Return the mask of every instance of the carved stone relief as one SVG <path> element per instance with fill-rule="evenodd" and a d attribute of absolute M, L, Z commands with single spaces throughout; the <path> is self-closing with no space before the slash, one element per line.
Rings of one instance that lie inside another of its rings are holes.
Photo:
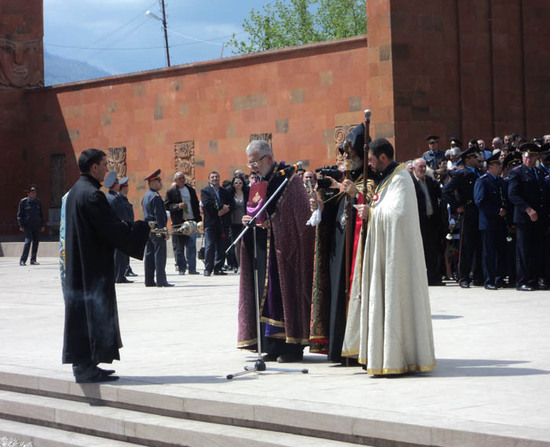
<path fill-rule="evenodd" d="M 51 192 L 50 203 L 50 208 L 61 208 L 61 204 L 62 198 L 65 193 L 66 169 L 66 158 L 65 154 L 52 154 L 50 157 L 50 188 Z"/>
<path fill-rule="evenodd" d="M 272 149 L 272 133 L 262 133 L 258 134 L 251 134 L 249 140 L 250 142 L 256 140 L 262 140 L 268 142 L 269 145 Z"/>
<path fill-rule="evenodd" d="M 192 140 L 179 142 L 174 143 L 175 161 L 175 170 L 184 173 L 186 178 L 186 182 L 190 183 L 193 187 L 195 184 L 195 160 L 194 141 Z"/>
<path fill-rule="evenodd" d="M 351 125 L 344 125 L 335 127 L 334 138 L 335 142 L 334 151 L 335 160 L 337 165 L 343 164 L 343 158 L 338 148 L 344 141 L 347 134 L 357 126 L 357 124 L 353 124 Z"/>
<path fill-rule="evenodd" d="M 42 50 L 42 39 L 9 39 L 1 36 L 0 41 L 0 85 L 8 87 L 39 87 L 43 86 Z"/>
<path fill-rule="evenodd" d="M 126 155 L 127 150 L 126 147 L 118 147 L 114 148 L 108 148 L 108 161 L 109 171 L 115 171 L 117 174 L 117 178 L 120 179 L 126 176 L 127 172 L 127 168 Z"/>

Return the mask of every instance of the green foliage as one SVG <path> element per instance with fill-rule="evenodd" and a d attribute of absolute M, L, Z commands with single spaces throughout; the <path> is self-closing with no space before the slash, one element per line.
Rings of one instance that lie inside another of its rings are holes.
<path fill-rule="evenodd" d="M 263 6 L 263 12 L 251 10 L 249 19 L 245 19 L 242 26 L 249 36 L 247 40 L 237 40 L 235 36 L 226 44 L 234 48 L 233 54 L 241 54 L 255 52 L 284 47 L 343 38 L 354 36 L 366 33 L 366 0 L 276 0 Z"/>

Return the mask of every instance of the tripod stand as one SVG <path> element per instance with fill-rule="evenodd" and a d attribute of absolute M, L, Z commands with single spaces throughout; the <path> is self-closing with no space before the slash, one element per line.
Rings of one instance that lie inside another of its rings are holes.
<path fill-rule="evenodd" d="M 289 181 L 287 176 L 274 193 L 258 211 L 246 225 L 240 234 L 226 251 L 227 254 L 241 239 L 251 227 L 253 231 L 253 262 L 254 284 L 255 309 L 256 319 L 257 345 L 257 351 L 258 357 L 253 366 L 245 366 L 243 371 L 229 374 L 225 377 L 229 380 L 239 376 L 254 372 L 263 372 L 267 370 L 275 371 L 308 373 L 308 369 L 296 369 L 267 367 L 262 357 L 261 327 L 260 318 L 260 299 L 258 287 L 259 286 L 258 275 L 258 256 L 256 232 L 256 220 Z"/>

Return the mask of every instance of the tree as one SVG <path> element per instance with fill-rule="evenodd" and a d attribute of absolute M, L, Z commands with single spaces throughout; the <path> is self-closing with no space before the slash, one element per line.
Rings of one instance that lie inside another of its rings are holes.
<path fill-rule="evenodd" d="M 350 37 L 366 33 L 366 0 L 276 0 L 263 6 L 263 13 L 252 9 L 250 13 L 250 18 L 243 21 L 243 29 L 249 36 L 247 40 L 237 40 L 235 34 L 226 45 L 234 47 L 233 54 L 241 54 L 268 50 L 277 48 Z"/>

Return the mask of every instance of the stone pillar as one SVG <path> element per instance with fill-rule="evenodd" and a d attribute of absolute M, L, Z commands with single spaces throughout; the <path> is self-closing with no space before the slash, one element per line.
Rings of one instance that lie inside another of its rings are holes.
<path fill-rule="evenodd" d="M 398 159 L 404 161 L 418 156 L 426 149 L 424 137 L 429 134 L 438 134 L 444 139 L 441 145 L 445 149 L 449 137 L 454 136 L 462 139 L 481 138 L 489 141 L 493 136 L 516 131 L 531 138 L 550 132 L 544 125 L 550 121 L 550 91 L 547 87 L 550 57 L 549 36 L 550 2 L 543 0 L 526 1 L 522 0 L 368 0 L 367 7 L 369 107 L 373 112 L 374 136 L 391 138 L 395 143 Z"/>
<path fill-rule="evenodd" d="M 0 178 L 0 189 L 5 199 L 0 207 L 0 234 L 17 232 L 18 227 L 15 219 L 19 200 L 25 196 L 24 189 L 31 182 L 29 165 L 34 155 L 28 139 L 29 132 L 25 93 L 29 89 L 44 86 L 43 53 L 43 9 L 42 0 L 1 0 L 0 5 L 0 149 L 5 167 Z M 44 185 L 39 190 L 40 196 L 47 195 L 49 185 Z"/>

